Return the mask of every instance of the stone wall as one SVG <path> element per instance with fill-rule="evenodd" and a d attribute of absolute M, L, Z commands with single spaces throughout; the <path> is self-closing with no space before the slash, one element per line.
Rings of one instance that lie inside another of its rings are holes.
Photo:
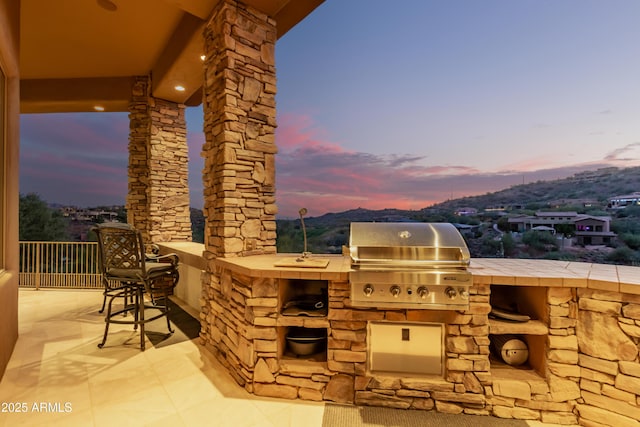
<path fill-rule="evenodd" d="M 237 1 L 223 0 L 218 4 L 204 32 L 205 47 L 204 118 L 204 130 L 206 141 L 202 153 L 204 160 L 203 182 L 204 186 L 205 244 L 209 260 L 217 256 L 242 256 L 254 254 L 275 253 L 276 235 L 275 215 L 277 211 L 275 203 L 275 144 L 276 110 L 275 105 L 276 83 L 274 50 L 276 39 L 276 21 Z"/>
<path fill-rule="evenodd" d="M 490 392 L 493 415 L 503 418 L 512 418 L 530 420 L 538 420 L 548 423 L 568 425 L 577 424 L 577 419 L 573 412 L 576 402 L 580 397 L 579 382 L 580 370 L 577 365 L 578 355 L 578 348 L 575 328 L 576 324 L 577 306 L 575 300 L 575 289 L 551 287 L 547 289 L 544 300 L 538 302 L 544 307 L 538 307 L 538 312 L 543 314 L 539 318 L 548 328 L 548 335 L 527 336 L 529 343 L 530 358 L 537 358 L 540 362 L 540 373 L 528 375 L 513 368 L 507 375 L 498 375 L 494 368 L 493 383 Z"/>
<path fill-rule="evenodd" d="M 640 296 L 616 292 L 601 291 L 590 289 L 578 289 L 578 309 L 576 332 L 579 350 L 577 365 L 580 374 L 579 379 L 581 394 L 576 408 L 582 425 L 594 426 L 607 425 L 640 427 Z"/>
<path fill-rule="evenodd" d="M 128 190 L 126 202 L 128 221 L 141 231 L 146 242 L 150 240 L 150 216 L 147 189 L 148 185 L 149 167 L 147 152 L 147 148 L 150 138 L 151 118 L 148 112 L 148 103 L 150 87 L 150 82 L 147 76 L 136 77 L 132 90 L 132 100 L 129 106 L 129 141 L 128 150 L 129 154 L 128 177 Z"/>
<path fill-rule="evenodd" d="M 188 150 L 186 138 L 186 124 L 184 114 L 184 106 L 150 96 L 150 80 L 146 77 L 137 77 L 132 90 L 132 101 L 129 108 L 130 129 L 129 142 L 129 188 L 127 200 L 128 221 L 141 231 L 146 241 L 153 242 L 190 241 L 192 237 L 191 228 L 188 177 Z"/>
<path fill-rule="evenodd" d="M 191 241 L 192 237 L 190 211 L 190 198 L 188 180 L 188 149 L 186 136 L 185 106 L 160 99 L 151 98 L 150 103 L 151 127 L 150 133 L 149 154 L 148 196 L 150 220 L 150 240 L 154 242 Z"/>
<path fill-rule="evenodd" d="M 541 318 L 548 326 L 548 335 L 542 337 L 546 344 L 533 350 L 544 352 L 544 371 L 540 377 L 519 374 L 516 369 L 508 379 L 494 375 L 490 401 L 493 406 L 492 413 L 498 417 L 537 420 L 548 423 L 569 425 L 576 424 L 588 426 L 640 426 L 640 296 L 616 292 L 579 288 L 549 287 L 547 294 L 546 316 Z"/>
<path fill-rule="evenodd" d="M 491 413 L 485 393 L 486 389 L 491 385 L 488 336 L 489 286 L 480 285 L 471 289 L 470 308 L 464 312 L 423 310 L 385 310 L 352 308 L 350 304 L 348 281 L 330 281 L 328 285 L 329 313 L 326 318 L 280 316 L 282 304 L 283 286 L 288 286 L 283 279 L 254 278 L 224 269 L 217 272 L 220 279 L 211 289 L 213 295 L 207 315 L 201 315 L 203 322 L 212 326 L 210 332 L 202 337 L 202 341 L 230 371 L 238 383 L 257 395 L 275 397 L 417 409 L 435 409 L 443 412 L 487 415 Z M 367 374 L 367 322 L 380 320 L 415 322 L 433 322 L 446 324 L 444 349 L 446 374 L 444 378 L 393 378 Z M 293 326 L 327 329 L 327 345 L 326 360 L 298 360 L 284 357 L 286 329 Z"/>
<path fill-rule="evenodd" d="M 464 311 L 362 309 L 351 306 L 349 281 L 328 281 L 329 312 L 326 317 L 290 317 L 280 315 L 286 287 L 304 287 L 304 280 L 255 278 L 221 268 L 208 315 L 202 319 L 213 326 L 204 341 L 239 383 L 252 393 L 263 396 L 445 412 L 487 415 L 565 425 L 604 426 L 640 426 L 640 296 L 621 293 L 561 287 L 539 288 L 536 292 L 538 318 L 545 326 L 532 328 L 531 335 L 523 335 L 529 343 L 530 358 L 538 359 L 536 371 L 491 362 L 489 318 L 491 285 L 476 284 L 471 288 L 470 307 Z M 384 321 L 441 323 L 445 325 L 445 373 L 442 378 L 435 376 L 383 375 L 367 371 L 367 322 Z M 327 352 L 303 360 L 285 356 L 286 330 L 294 326 L 325 329 L 327 333 Z"/>
<path fill-rule="evenodd" d="M 272 370 L 277 370 L 278 346 L 276 323 L 278 302 L 278 292 L 275 278 L 253 278 L 221 269 L 217 271 L 216 279 L 206 291 L 210 297 L 206 311 L 201 311 L 201 323 L 208 326 L 206 332 L 201 330 L 201 342 L 210 349 L 220 362 L 228 368 L 230 373 L 240 385 L 244 385 L 249 391 L 253 391 L 253 379 L 256 363 L 265 364 Z"/>
<path fill-rule="evenodd" d="M 331 371 L 337 374 L 329 383 L 324 399 L 345 403 L 413 409 L 436 409 L 443 412 L 478 414 L 489 414 L 483 389 L 490 384 L 489 365 L 488 314 L 490 310 L 489 301 L 489 286 L 481 285 L 471 289 L 470 306 L 467 311 L 409 310 L 386 310 L 353 308 L 350 303 L 348 282 L 337 284 L 332 281 L 329 294 L 331 329 L 328 348 L 327 365 Z M 445 378 L 414 377 L 401 378 L 367 373 L 367 322 L 381 320 L 403 322 L 431 322 L 446 324 L 444 348 L 445 356 Z M 354 390 L 353 401 L 344 395 L 344 376 L 354 376 Z"/>
<path fill-rule="evenodd" d="M 223 362 L 240 369 L 232 369 L 241 385 L 251 378 L 256 350 L 240 325 L 244 320 L 238 319 L 237 298 L 245 298 L 251 295 L 251 286 L 241 294 L 228 294 L 230 278 L 221 275 L 215 266 L 215 258 L 276 253 L 275 158 L 276 151 L 275 138 L 276 119 L 275 98 L 276 90 L 275 57 L 276 28 L 274 20 L 234 0 L 223 0 L 218 3 L 204 32 L 205 73 L 203 102 L 205 143 L 202 149 L 204 164 L 203 176 L 205 229 L 204 234 L 206 269 L 202 275 L 201 335 L 204 343 L 216 349 Z"/>

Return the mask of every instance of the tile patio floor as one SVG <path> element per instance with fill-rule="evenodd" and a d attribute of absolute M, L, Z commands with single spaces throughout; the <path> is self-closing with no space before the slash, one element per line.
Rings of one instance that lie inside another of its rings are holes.
<path fill-rule="evenodd" d="M 321 427 L 324 405 L 320 403 L 274 399 L 253 396 L 238 385 L 208 351 L 196 343 L 197 339 L 157 348 L 147 339 L 146 352 L 139 351 L 139 336 L 127 325 L 112 325 L 105 349 L 98 349 L 97 344 L 101 339 L 104 326 L 103 316 L 97 312 L 102 301 L 101 293 L 96 291 L 51 290 L 20 290 L 20 336 L 4 376 L 0 382 L 0 427 L 29 426 L 107 426 L 112 427 L 139 426 L 170 427 L 190 426 L 277 427 Z M 16 410 L 16 404 L 26 406 L 26 413 L 9 413 L 1 410 Z M 531 426 L 550 426 L 534 421 Z"/>

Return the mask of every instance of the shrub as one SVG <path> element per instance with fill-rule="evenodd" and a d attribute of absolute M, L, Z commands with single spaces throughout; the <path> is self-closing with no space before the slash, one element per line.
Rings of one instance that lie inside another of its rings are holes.
<path fill-rule="evenodd" d="M 619 239 L 626 244 L 629 248 L 633 250 L 637 250 L 640 249 L 640 235 L 631 233 L 624 233 L 619 236 Z"/>
<path fill-rule="evenodd" d="M 555 236 L 548 232 L 544 231 L 528 231 L 523 234 L 522 238 L 522 242 L 527 245 L 531 248 L 538 251 L 544 251 L 550 248 L 557 249 L 557 242 Z"/>
<path fill-rule="evenodd" d="M 553 251 L 546 254 L 545 253 L 544 259 L 557 260 L 572 261 L 576 260 L 576 255 L 570 252 L 562 251 Z"/>
<path fill-rule="evenodd" d="M 616 264 L 626 264 L 628 265 L 637 264 L 639 260 L 638 253 L 627 247 L 621 247 L 616 249 L 606 256 L 606 260 L 612 262 Z"/>

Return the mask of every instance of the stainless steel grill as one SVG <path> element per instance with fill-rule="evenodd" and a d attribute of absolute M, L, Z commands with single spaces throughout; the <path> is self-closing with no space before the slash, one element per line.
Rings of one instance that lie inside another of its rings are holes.
<path fill-rule="evenodd" d="M 353 306 L 389 308 L 452 309 L 467 309 L 469 305 L 469 289 L 472 283 L 471 273 L 467 271 L 470 260 L 470 254 L 465 242 L 458 230 L 450 223 L 351 223 L 349 250 L 352 262 L 352 270 L 350 274 L 351 298 Z"/>

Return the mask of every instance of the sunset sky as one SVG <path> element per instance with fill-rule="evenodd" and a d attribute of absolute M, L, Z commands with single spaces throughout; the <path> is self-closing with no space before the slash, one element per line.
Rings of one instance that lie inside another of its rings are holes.
<path fill-rule="evenodd" d="M 626 167 L 640 165 L 640 6 L 638 0 L 404 0 L 397 2 L 373 0 L 328 0 L 277 43 L 276 51 L 278 85 L 277 174 L 277 200 L 280 217 L 293 217 L 301 207 L 307 207 L 310 217 L 359 207 L 419 209 L 447 199 L 489 192 L 528 182 L 565 177 L 581 170 L 610 166 Z M 124 203 L 127 189 L 128 114 L 122 113 L 22 115 L 20 192 L 36 192 L 49 202 L 86 206 Z M 187 114 L 192 206 L 202 208 L 202 109 L 189 107 Z"/>

